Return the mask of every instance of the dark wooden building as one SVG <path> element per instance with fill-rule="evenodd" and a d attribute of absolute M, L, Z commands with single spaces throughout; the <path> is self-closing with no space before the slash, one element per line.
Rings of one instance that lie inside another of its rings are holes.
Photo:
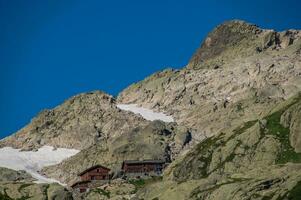
<path fill-rule="evenodd" d="M 89 191 L 89 185 L 90 181 L 80 181 L 78 182 L 77 182 L 70 186 L 72 187 L 72 188 L 78 192 L 82 193 L 85 192 Z"/>
<path fill-rule="evenodd" d="M 80 176 L 82 181 L 86 181 L 101 180 L 109 180 L 110 176 L 109 174 L 110 170 L 110 169 L 105 167 L 101 165 L 96 165 L 94 166 L 89 168 L 78 174 L 78 176 Z"/>
<path fill-rule="evenodd" d="M 150 173 L 152 172 L 157 174 L 161 174 L 163 169 L 165 166 L 165 161 L 159 160 L 140 160 L 142 161 L 136 160 L 127 160 L 122 163 L 122 169 L 123 173 L 127 174 L 132 173 L 137 173 L 135 174 L 144 173 Z"/>
<path fill-rule="evenodd" d="M 90 188 L 93 188 L 98 185 L 106 182 L 109 181 L 110 177 L 110 169 L 105 167 L 101 165 L 96 165 L 94 166 L 89 168 L 78 174 L 79 177 L 80 175 L 81 180 L 71 185 L 72 188 L 80 193 L 89 191 Z"/>

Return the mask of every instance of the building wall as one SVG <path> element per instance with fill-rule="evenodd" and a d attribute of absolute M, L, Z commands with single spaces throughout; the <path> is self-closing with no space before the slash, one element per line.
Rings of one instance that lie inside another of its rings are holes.
<path fill-rule="evenodd" d="M 74 188 L 72 189 L 80 193 L 89 191 L 89 184 L 87 183 L 80 183 L 78 184 L 77 184 L 71 188 Z"/>
<path fill-rule="evenodd" d="M 147 173 L 149 172 L 162 171 L 163 167 L 163 164 L 154 164 L 148 163 L 146 164 L 125 164 L 124 167 L 124 172 L 127 173 L 142 173 L 146 172 Z"/>
<path fill-rule="evenodd" d="M 109 175 L 109 170 L 99 167 L 99 168 L 94 169 L 85 173 L 86 174 L 81 175 L 81 179 L 82 181 L 89 180 L 108 180 L 110 178 Z"/>

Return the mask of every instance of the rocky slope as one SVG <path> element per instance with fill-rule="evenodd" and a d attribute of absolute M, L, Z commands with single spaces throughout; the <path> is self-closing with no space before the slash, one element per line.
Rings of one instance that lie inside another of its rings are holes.
<path fill-rule="evenodd" d="M 76 95 L 69 99 L 62 104 L 53 109 L 43 111 L 26 126 L 15 134 L 0 141 L 0 147 L 8 146 L 25 150 L 36 150 L 45 145 L 53 146 L 57 148 L 73 148 L 81 150 L 81 152 L 57 165 L 46 167 L 42 173 L 63 183 L 71 184 L 78 179 L 77 174 L 82 171 L 96 164 L 101 164 L 112 168 L 117 174 L 123 160 L 132 159 L 166 159 L 168 162 L 174 159 L 191 139 L 191 135 L 187 128 L 179 126 L 175 123 L 167 123 L 160 121 L 147 121 L 141 116 L 128 111 L 121 110 L 117 106 L 115 99 L 111 96 L 99 91 Z"/>
<path fill-rule="evenodd" d="M 193 138 L 200 140 L 205 136 L 210 136 L 238 125 L 245 121 L 253 120 L 266 115 L 268 111 L 278 103 L 283 101 L 294 95 L 301 89 L 301 31 L 293 30 L 281 32 L 261 29 L 256 26 L 240 21 L 230 21 L 219 26 L 211 32 L 191 59 L 188 65 L 180 70 L 168 69 L 154 74 L 144 80 L 134 84 L 124 90 L 118 97 L 118 102 L 125 103 L 134 103 L 146 107 L 167 112 L 172 115 L 178 123 L 193 129 Z"/>
<path fill-rule="evenodd" d="M 132 128 L 146 123 L 144 119 L 131 113 L 122 111 L 116 107 L 115 100 L 112 96 L 106 94 L 100 91 L 94 91 L 96 92 L 85 93 L 74 96 L 55 108 L 50 110 L 45 110 L 38 114 L 30 123 L 15 134 L 0 141 L 0 147 L 9 146 L 26 150 L 36 149 L 44 145 L 47 145 L 57 147 L 72 148 L 80 150 L 88 147 L 100 141 L 115 137 L 128 131 Z"/>
<path fill-rule="evenodd" d="M 164 181 L 153 185 L 140 191 L 138 196 L 145 199 L 193 199 L 214 200 L 223 199 L 227 200 L 238 199 L 256 199 L 260 200 L 267 199 L 291 199 L 296 200 L 301 198 L 301 154 L 299 150 L 300 146 L 298 142 L 301 137 L 300 129 L 295 127 L 301 125 L 301 93 L 295 97 L 279 105 L 270 113 L 266 116 L 253 121 L 247 122 L 231 131 L 221 133 L 205 140 L 200 143 L 187 154 L 173 163 L 166 171 Z"/>
<path fill-rule="evenodd" d="M 113 139 L 110 139 L 105 142 L 100 142 L 81 151 L 81 152 L 57 165 L 44 168 L 43 172 L 49 176 L 66 183 L 72 183 L 78 179 L 77 174 L 87 168 L 97 164 L 102 164 L 112 169 L 112 172 L 116 175 L 120 170 L 122 161 L 126 160 L 161 159 L 168 161 L 173 160 L 185 146 L 190 139 L 190 132 L 184 127 L 180 127 L 173 123 L 167 124 L 160 121 L 155 121 L 143 126 L 139 126 L 120 136 Z"/>

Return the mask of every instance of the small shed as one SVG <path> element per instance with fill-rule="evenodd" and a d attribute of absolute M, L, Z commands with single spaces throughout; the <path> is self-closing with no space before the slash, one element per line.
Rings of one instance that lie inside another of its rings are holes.
<path fill-rule="evenodd" d="M 76 182 L 70 186 L 74 189 L 72 190 L 76 190 L 76 191 L 81 193 L 89 191 L 89 185 L 90 181 L 80 181 Z"/>
<path fill-rule="evenodd" d="M 109 176 L 110 169 L 105 167 L 101 165 L 96 165 L 89 168 L 78 174 L 78 176 L 80 176 L 82 181 L 86 181 L 101 180 L 109 180 L 110 178 L 110 174 Z"/>
<path fill-rule="evenodd" d="M 122 163 L 122 170 L 125 174 L 134 173 L 138 174 L 141 173 L 149 173 L 153 172 L 157 174 L 161 174 L 165 166 L 165 161 L 161 160 L 127 160 Z"/>

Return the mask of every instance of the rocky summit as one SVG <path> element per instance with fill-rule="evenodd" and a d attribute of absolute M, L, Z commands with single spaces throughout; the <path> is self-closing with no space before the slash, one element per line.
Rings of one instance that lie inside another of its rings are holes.
<path fill-rule="evenodd" d="M 168 69 L 158 72 L 123 90 L 116 98 L 101 91 L 97 91 L 76 95 L 53 109 L 45 110 L 40 113 L 27 125 L 16 133 L 0 141 L 0 148 L 12 147 L 23 152 L 39 152 L 43 146 L 51 146 L 55 149 L 65 148 L 79 150 L 76 154 L 58 163 L 48 163 L 36 171 L 0 168 L 0 199 L 128 199 L 137 200 L 148 199 L 152 200 L 187 199 L 218 200 L 301 200 L 301 31 L 297 30 L 278 31 L 264 29 L 237 19 L 223 23 L 210 32 L 191 58 L 187 65 L 180 70 Z M 122 168 L 124 161 L 134 161 L 145 165 L 141 168 L 136 166 L 136 170 L 149 170 L 150 166 L 145 163 L 164 162 L 163 174 L 155 176 L 143 172 L 134 177 L 124 176 L 128 169 Z M 99 164 L 110 170 L 109 179 L 92 187 L 90 183 L 99 183 L 91 178 L 88 189 L 83 190 L 87 181 L 83 174 Z M 139 107 L 153 111 L 171 120 L 167 121 L 137 112 Z M 135 107 L 135 111 L 120 109 L 126 104 L 131 104 L 127 108 Z M 40 183 L 39 175 L 47 178 L 47 183 Z M 81 193 L 77 192 L 74 183 L 78 183 Z M 54 179 L 57 183 L 50 182 Z"/>

